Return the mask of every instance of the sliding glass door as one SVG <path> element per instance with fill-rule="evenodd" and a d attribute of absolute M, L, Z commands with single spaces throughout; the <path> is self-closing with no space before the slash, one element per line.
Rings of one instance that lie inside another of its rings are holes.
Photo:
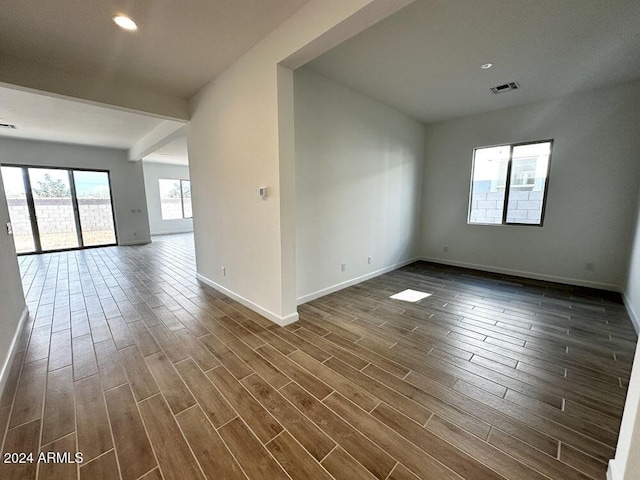
<path fill-rule="evenodd" d="M 84 246 L 94 246 L 115 244 L 116 240 L 108 172 L 90 171 L 73 171 L 78 210 L 83 242 Z"/>
<path fill-rule="evenodd" d="M 37 253 L 105 245 L 113 245 L 117 243 L 109 179 L 109 172 L 69 169 L 14 166 L 2 166 L 2 173 L 9 206 L 10 217 L 14 231 L 14 239 L 17 253 Z"/>
<path fill-rule="evenodd" d="M 39 245 L 36 247 L 34 228 L 30 211 L 32 204 L 27 198 L 27 188 L 25 188 L 25 172 L 23 168 L 2 166 L 1 170 L 3 181 L 9 212 L 10 219 L 12 226 L 15 246 L 17 253 L 31 253 L 39 250 Z"/>
<path fill-rule="evenodd" d="M 34 203 L 36 219 L 42 251 L 49 251 L 76 248 L 80 246 L 73 198 L 71 188 L 70 174 L 68 170 L 58 169 L 28 168 L 28 174 Z"/>

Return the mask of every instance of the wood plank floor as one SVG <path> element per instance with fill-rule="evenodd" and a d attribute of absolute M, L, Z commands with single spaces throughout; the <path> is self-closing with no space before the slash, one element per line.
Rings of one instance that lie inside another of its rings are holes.
<path fill-rule="evenodd" d="M 1 479 L 281 479 L 605 479 L 606 461 L 613 457 L 637 338 L 618 296 L 591 290 L 446 267 L 419 262 L 299 307 L 301 321 L 281 329 L 245 307 L 196 281 L 192 235 L 157 236 L 150 246 L 104 248 L 19 258 L 30 315 L 0 408 L 2 452 L 83 452 L 83 464 L 0 464 Z M 418 303 L 401 302 L 388 297 L 408 288 L 432 294 Z"/>

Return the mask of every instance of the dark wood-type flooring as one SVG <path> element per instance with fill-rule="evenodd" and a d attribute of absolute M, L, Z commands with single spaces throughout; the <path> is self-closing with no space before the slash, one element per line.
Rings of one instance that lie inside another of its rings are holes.
<path fill-rule="evenodd" d="M 301 479 L 588 479 L 605 479 L 606 462 L 614 456 L 636 337 L 623 305 L 613 294 L 445 267 L 419 262 L 299 307 L 300 321 L 283 329 L 194 279 L 193 238 L 189 235 L 155 237 L 152 245 L 95 249 L 19 258 L 30 315 L 0 408 L 2 452 L 82 452 L 84 463 L 44 463 L 0 464 L 2 480 L 53 479 Z M 432 293 L 419 303 L 406 303 L 388 298 L 406 288 Z"/>

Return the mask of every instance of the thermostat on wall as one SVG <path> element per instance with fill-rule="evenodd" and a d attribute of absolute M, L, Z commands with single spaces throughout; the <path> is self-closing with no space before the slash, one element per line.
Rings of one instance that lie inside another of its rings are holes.
<path fill-rule="evenodd" d="M 268 196 L 268 188 L 267 186 L 263 186 L 259 188 L 259 194 L 260 196 L 263 200 L 267 198 Z"/>

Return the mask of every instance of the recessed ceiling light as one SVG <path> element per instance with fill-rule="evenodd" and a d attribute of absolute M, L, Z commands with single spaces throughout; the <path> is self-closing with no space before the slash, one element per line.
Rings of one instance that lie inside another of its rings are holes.
<path fill-rule="evenodd" d="M 138 28 L 135 22 L 130 18 L 126 16 L 122 15 L 117 15 L 112 17 L 113 21 L 120 27 L 126 30 L 133 31 L 137 30 Z"/>
<path fill-rule="evenodd" d="M 488 70 L 486 69 L 490 69 L 493 65 L 492 63 L 486 63 L 481 65 L 481 69 Z"/>

